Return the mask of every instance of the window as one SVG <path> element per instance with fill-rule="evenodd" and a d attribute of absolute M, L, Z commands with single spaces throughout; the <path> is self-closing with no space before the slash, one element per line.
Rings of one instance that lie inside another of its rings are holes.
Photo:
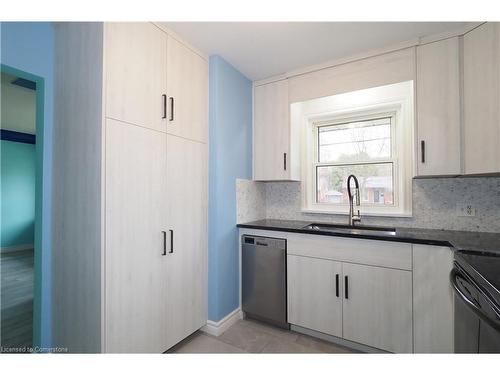
<path fill-rule="evenodd" d="M 394 205 L 394 161 L 392 157 L 392 133 L 393 115 L 380 118 L 372 118 L 344 123 L 318 126 L 315 129 L 317 136 L 316 153 L 315 157 L 316 203 L 349 204 L 348 198 L 346 180 L 351 173 L 357 176 L 360 186 L 361 203 L 367 205 Z"/>
<path fill-rule="evenodd" d="M 413 174 L 413 81 L 405 82 L 316 99 L 291 105 L 291 116 L 292 126 L 302 130 L 302 210 L 307 212 L 330 213 L 348 213 L 349 203 L 347 191 L 347 179 L 350 174 L 355 174 L 360 184 L 361 215 L 411 216 L 411 186 Z"/>

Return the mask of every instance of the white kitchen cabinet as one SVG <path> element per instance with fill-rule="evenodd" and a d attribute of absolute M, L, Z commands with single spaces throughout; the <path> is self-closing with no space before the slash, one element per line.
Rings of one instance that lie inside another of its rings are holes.
<path fill-rule="evenodd" d="M 261 181 L 286 180 L 299 180 L 299 148 L 296 139 L 296 132 L 292 131 L 290 122 L 288 92 L 288 80 L 283 80 L 254 87 L 253 153 L 253 179 Z"/>
<path fill-rule="evenodd" d="M 417 98 L 416 104 L 417 114 L 417 172 L 418 176 L 443 175 L 457 175 L 461 173 L 461 131 L 460 126 L 461 122 L 460 95 L 460 55 L 459 38 L 455 37 L 423 45 L 417 47 L 417 82 L 416 86 Z"/>
<path fill-rule="evenodd" d="M 105 23 L 105 37 L 106 91 L 106 117 L 115 119 L 165 132 L 167 126 L 166 105 L 167 83 L 167 34 L 151 23 L 140 22 L 136 23 Z"/>
<path fill-rule="evenodd" d="M 338 61 L 334 66 L 324 67 L 305 73 L 299 74 L 289 78 L 289 95 L 290 103 L 300 102 L 323 97 L 397 83 L 412 80 L 415 76 L 415 48 L 411 47 L 364 58 L 359 58 L 349 61 Z"/>
<path fill-rule="evenodd" d="M 208 113 L 208 65 L 205 59 L 176 39 L 168 35 L 167 60 L 167 88 L 168 98 L 167 111 L 168 123 L 166 127 L 166 131 L 171 134 L 202 142 L 207 142 L 208 136 L 208 129 L 206 125 Z"/>
<path fill-rule="evenodd" d="M 399 353 L 411 352 L 413 348 L 412 321 L 412 245 L 405 243 L 290 233 L 287 236 L 289 323 L 387 351 Z M 339 298 L 336 297 L 336 274 L 340 274 L 339 287 Z M 338 312 L 339 307 L 343 312 Z"/>
<path fill-rule="evenodd" d="M 207 299 L 206 295 L 207 283 L 207 254 L 206 250 L 207 238 L 207 149 L 205 144 L 171 135 L 167 135 L 167 196 L 167 214 L 168 242 L 167 249 L 168 253 L 166 274 L 167 278 L 167 309 L 166 316 L 169 348 L 206 324 L 207 316 Z"/>
<path fill-rule="evenodd" d="M 470 174 L 495 173 L 500 172 L 500 23 L 488 22 L 465 34 L 463 38 L 463 49 L 464 123 L 464 163 L 465 173 Z"/>
<path fill-rule="evenodd" d="M 413 348 L 412 331 L 412 273 L 408 271 L 356 264 L 342 263 L 344 281 L 343 320 L 343 338 L 391 352 L 400 353 L 411 353 Z"/>
<path fill-rule="evenodd" d="M 54 310 L 53 346 L 66 347 L 71 352 L 162 352 L 207 323 L 207 300 L 207 144 L 198 140 L 208 129 L 207 100 L 208 61 L 197 54 L 196 68 L 187 68 L 189 79 L 185 85 L 190 98 L 196 98 L 191 108 L 195 112 L 184 123 L 199 132 L 186 132 L 177 137 L 168 133 L 167 101 L 153 99 L 162 92 L 166 93 L 167 75 L 167 33 L 153 24 L 60 23 L 55 26 L 56 68 L 54 143 L 55 193 L 58 199 L 53 211 L 54 233 L 53 256 L 54 298 L 56 302 Z M 176 52 L 188 47 L 178 46 L 170 52 L 170 60 L 174 60 Z"/>
<path fill-rule="evenodd" d="M 285 238 L 287 244 L 288 321 L 298 329 L 302 328 L 333 336 L 332 340 L 343 339 L 391 352 L 402 353 L 410 352 L 421 353 L 454 353 L 454 318 L 453 295 L 448 276 L 453 266 L 453 250 L 447 247 L 385 241 L 315 235 L 240 228 L 240 234 Z M 336 277 L 339 273 L 339 298 L 336 297 Z"/>
<path fill-rule="evenodd" d="M 125 352 L 129 353 L 144 352 L 163 352 L 167 347 L 167 329 L 164 317 L 167 316 L 167 280 L 164 276 L 167 271 L 167 258 L 163 253 L 163 240 L 162 231 L 166 231 L 167 217 L 167 196 L 165 192 L 167 187 L 166 168 L 166 134 L 109 119 L 106 122 L 106 200 L 105 204 L 106 236 L 105 270 L 106 278 L 106 352 Z M 130 149 L 142 150 L 138 153 L 131 153 Z"/>
<path fill-rule="evenodd" d="M 342 336 L 342 300 L 341 287 L 342 271 L 340 262 L 314 258 L 287 255 L 288 301 L 288 319 L 289 323 L 317 331 L 340 337 Z"/>
<path fill-rule="evenodd" d="M 413 315 L 414 337 L 414 353 L 454 353 L 454 322 L 453 291 L 449 279 L 450 272 L 453 267 L 453 254 L 451 249 L 447 247 L 420 245 L 413 245 Z"/>

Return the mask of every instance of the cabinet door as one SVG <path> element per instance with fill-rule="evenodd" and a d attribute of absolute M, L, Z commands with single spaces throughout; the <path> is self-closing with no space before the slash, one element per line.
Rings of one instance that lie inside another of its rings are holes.
<path fill-rule="evenodd" d="M 206 142 L 208 135 L 208 65 L 206 60 L 175 39 L 169 36 L 168 41 L 167 83 L 168 101 L 168 116 L 167 133 L 177 135 L 185 138 L 202 142 Z"/>
<path fill-rule="evenodd" d="M 254 147 L 253 155 L 254 169 L 254 180 L 286 180 L 290 178 L 290 124 L 289 117 L 288 84 L 287 80 L 280 81 L 258 86 L 254 88 L 254 123 L 253 127 Z"/>
<path fill-rule="evenodd" d="M 459 57 L 459 41 L 457 37 L 417 47 L 417 131 L 418 135 L 417 154 L 418 159 L 417 164 L 418 175 L 445 175 L 461 173 L 460 139 L 460 96 L 459 92 L 460 80 Z"/>
<path fill-rule="evenodd" d="M 288 308 L 288 322 L 292 324 L 335 336 L 342 337 L 342 292 L 341 263 L 334 261 L 315 258 L 287 255 Z M 338 288 L 335 282 L 338 278 Z"/>
<path fill-rule="evenodd" d="M 400 353 L 407 353 L 412 352 L 412 273 L 408 271 L 346 263 L 343 263 L 344 287 L 343 314 L 343 338 L 391 352 Z"/>
<path fill-rule="evenodd" d="M 161 131 L 166 131 L 167 120 L 164 106 L 167 92 L 166 87 L 167 35 L 151 23 L 105 23 L 105 30 L 106 39 L 105 46 L 106 94 L 106 117 L 115 119 Z"/>
<path fill-rule="evenodd" d="M 453 267 L 453 254 L 449 247 L 443 247 L 420 245 L 413 245 L 413 314 L 414 336 L 414 353 L 454 353 L 454 326 L 453 291 L 449 279 L 450 272 Z"/>
<path fill-rule="evenodd" d="M 500 172 L 500 24 L 488 22 L 466 34 L 464 38 L 464 146 L 465 150 L 464 161 L 465 173 L 469 174 L 482 173 L 491 173 Z"/>
<path fill-rule="evenodd" d="M 167 257 L 163 255 L 163 237 L 162 232 L 166 226 L 166 202 L 165 198 L 166 182 L 166 144 L 165 135 L 152 130 L 108 119 L 106 123 L 106 130 L 105 229 L 105 352 L 132 352 L 161 353 L 167 349 L 166 332 L 167 301 L 166 288 L 166 275 Z"/>
<path fill-rule="evenodd" d="M 207 318 L 207 169 L 207 145 L 202 143 L 188 140 L 177 136 L 167 135 L 167 174 L 168 178 L 167 197 L 167 219 L 169 234 L 167 261 L 168 267 L 167 278 L 168 292 L 167 321 L 168 347 L 172 346 L 206 324 Z"/>

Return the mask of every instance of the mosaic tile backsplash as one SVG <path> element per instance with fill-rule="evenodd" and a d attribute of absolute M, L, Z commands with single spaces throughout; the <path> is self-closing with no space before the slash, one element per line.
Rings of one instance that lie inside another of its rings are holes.
<path fill-rule="evenodd" d="M 266 187 L 264 183 L 240 179 L 236 179 L 237 223 L 240 223 L 258 220 L 266 218 Z"/>
<path fill-rule="evenodd" d="M 362 223 L 373 225 L 440 229 L 491 232 L 500 232 L 500 177 L 488 177 L 468 178 L 452 178 L 418 179 L 413 180 L 413 217 L 407 218 L 364 216 L 361 208 Z M 297 182 L 258 182 L 238 179 L 236 192 L 238 205 L 237 222 L 239 223 L 266 218 L 292 220 L 317 221 L 337 223 L 346 223 L 347 215 L 314 214 L 301 212 L 301 184 Z M 458 217 L 456 205 L 460 202 L 471 204 L 476 210 L 476 215 L 472 217 Z"/>

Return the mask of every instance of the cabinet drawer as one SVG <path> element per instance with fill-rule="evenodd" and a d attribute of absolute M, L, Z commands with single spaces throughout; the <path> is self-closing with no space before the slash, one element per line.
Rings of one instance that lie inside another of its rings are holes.
<path fill-rule="evenodd" d="M 412 245 L 408 243 L 393 242 L 389 241 L 356 239 L 351 238 L 327 236 L 298 234 L 288 234 L 287 254 L 335 260 L 407 270 L 412 270 Z"/>

